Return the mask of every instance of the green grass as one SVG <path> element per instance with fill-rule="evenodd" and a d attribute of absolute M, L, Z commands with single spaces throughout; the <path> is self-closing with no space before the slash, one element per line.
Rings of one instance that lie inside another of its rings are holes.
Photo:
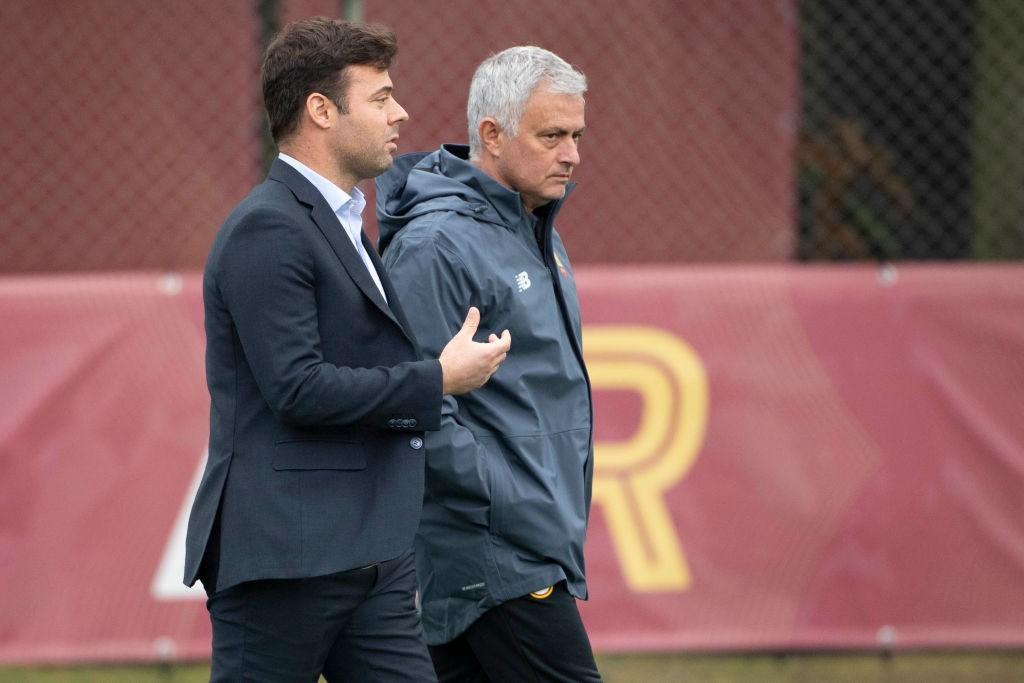
<path fill-rule="evenodd" d="M 970 682 L 999 683 L 1024 682 L 1024 652 L 944 652 L 906 653 L 890 656 L 871 654 L 841 654 L 757 655 L 683 655 L 602 657 L 600 662 L 603 675 L 609 683 L 696 681 L 711 683 L 864 683 L 868 682 L 901 683 L 953 683 Z"/>
<path fill-rule="evenodd" d="M 903 652 L 890 657 L 872 654 L 713 655 L 709 654 L 621 655 L 599 655 L 599 666 L 607 683 L 652 683 L 690 681 L 705 683 L 971 683 L 1024 683 L 1024 651 L 1000 651 L 968 652 Z M 31 668 L 0 668 L 0 683 L 200 683 L 208 680 L 209 670 L 206 665 L 179 665 L 175 666 L 126 666 Z"/>

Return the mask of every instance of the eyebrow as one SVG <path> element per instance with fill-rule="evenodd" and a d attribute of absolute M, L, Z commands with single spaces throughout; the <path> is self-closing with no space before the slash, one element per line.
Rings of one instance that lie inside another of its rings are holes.
<path fill-rule="evenodd" d="M 537 134 L 541 135 L 556 134 L 560 135 L 569 134 L 582 134 L 586 128 L 584 127 L 577 129 L 571 130 L 559 127 L 552 127 L 554 128 L 543 129 Z"/>

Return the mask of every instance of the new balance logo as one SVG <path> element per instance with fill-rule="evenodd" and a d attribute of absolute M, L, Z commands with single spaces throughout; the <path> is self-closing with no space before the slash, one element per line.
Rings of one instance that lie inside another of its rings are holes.
<path fill-rule="evenodd" d="M 525 270 L 516 275 L 515 278 L 516 284 L 518 288 L 518 291 L 523 292 L 531 286 L 531 282 L 528 274 Z"/>

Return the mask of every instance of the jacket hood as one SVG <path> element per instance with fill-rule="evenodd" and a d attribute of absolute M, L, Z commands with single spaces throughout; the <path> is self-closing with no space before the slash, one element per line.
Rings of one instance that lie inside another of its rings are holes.
<path fill-rule="evenodd" d="M 412 219 L 432 212 L 449 211 L 472 216 L 475 220 L 493 223 L 502 226 L 513 226 L 527 218 L 519 193 L 506 188 L 468 161 L 469 146 L 445 144 L 438 151 L 410 153 L 397 157 L 391 168 L 376 179 L 376 208 L 379 232 L 378 249 L 382 255 L 396 234 Z"/>

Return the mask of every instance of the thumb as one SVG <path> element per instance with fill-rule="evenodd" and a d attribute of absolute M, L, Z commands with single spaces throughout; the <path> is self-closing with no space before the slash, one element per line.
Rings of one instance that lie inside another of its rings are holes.
<path fill-rule="evenodd" d="M 458 334 L 467 336 L 472 339 L 472 338 L 476 332 L 480 322 L 480 312 L 475 306 L 471 306 L 468 311 L 462 326 Z"/>

